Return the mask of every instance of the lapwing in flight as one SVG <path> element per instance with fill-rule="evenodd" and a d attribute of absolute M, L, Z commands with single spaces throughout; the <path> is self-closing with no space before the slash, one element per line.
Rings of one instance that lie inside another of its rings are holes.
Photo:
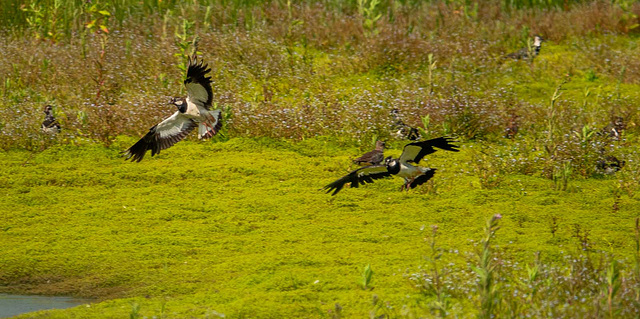
<path fill-rule="evenodd" d="M 53 109 L 51 105 L 46 105 L 44 109 L 45 117 L 45 118 L 41 125 L 41 128 L 44 133 L 51 134 L 55 134 L 60 132 L 61 131 L 61 127 L 53 115 L 52 111 Z"/>
<path fill-rule="evenodd" d="M 385 142 L 381 141 L 376 141 L 376 147 L 375 149 L 364 154 L 358 158 L 353 160 L 353 162 L 361 166 L 381 164 L 384 159 L 384 155 L 383 154 L 385 146 Z"/>
<path fill-rule="evenodd" d="M 535 34 L 533 43 L 531 49 L 528 47 L 523 48 L 515 52 L 510 53 L 504 56 L 504 58 L 514 59 L 516 60 L 523 59 L 527 59 L 531 58 L 530 53 L 535 58 L 539 53 L 541 48 L 541 44 L 545 41 L 541 36 Z"/>
<path fill-rule="evenodd" d="M 322 188 L 328 193 L 333 192 L 332 195 L 336 195 L 348 182 L 354 188 L 367 183 L 372 183 L 374 180 L 388 177 L 394 175 L 404 178 L 405 182 L 401 189 L 404 190 L 412 189 L 426 182 L 434 176 L 436 169 L 413 165 L 412 163 L 418 164 L 424 156 L 437 152 L 436 148 L 456 152 L 460 151 L 458 146 L 451 143 L 455 141 L 447 137 L 441 137 L 433 139 L 406 144 L 400 157 L 396 159 L 391 157 L 387 157 L 384 164 L 369 165 L 355 170 Z"/>
<path fill-rule="evenodd" d="M 182 140 L 193 130 L 197 127 L 199 139 L 205 139 L 214 136 L 220 129 L 222 125 L 220 121 L 221 113 L 220 109 L 211 110 L 212 106 L 212 97 L 211 77 L 206 75 L 212 70 L 202 60 L 198 62 L 196 56 L 190 57 L 187 72 L 187 78 L 183 81 L 187 91 L 187 97 L 173 97 L 169 103 L 175 105 L 178 110 L 172 115 L 150 129 L 148 133 L 132 146 L 124 152 L 125 160 L 141 161 L 147 151 L 151 150 L 152 156 Z"/>

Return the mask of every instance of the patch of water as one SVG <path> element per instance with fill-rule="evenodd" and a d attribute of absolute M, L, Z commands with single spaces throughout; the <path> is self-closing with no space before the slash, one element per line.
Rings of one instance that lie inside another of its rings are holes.
<path fill-rule="evenodd" d="M 72 297 L 50 296 L 28 295 L 22 295 L 0 294 L 0 318 L 6 318 L 29 312 L 51 309 L 63 309 L 89 303 L 92 300 L 74 298 Z"/>

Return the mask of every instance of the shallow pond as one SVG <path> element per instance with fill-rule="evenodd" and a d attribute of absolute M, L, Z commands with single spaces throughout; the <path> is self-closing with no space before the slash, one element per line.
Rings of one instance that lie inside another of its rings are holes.
<path fill-rule="evenodd" d="M 51 309 L 61 309 L 68 308 L 92 302 L 91 300 L 74 298 L 72 297 L 50 296 L 26 295 L 20 295 L 0 294 L 0 318 L 6 318 L 29 312 Z"/>

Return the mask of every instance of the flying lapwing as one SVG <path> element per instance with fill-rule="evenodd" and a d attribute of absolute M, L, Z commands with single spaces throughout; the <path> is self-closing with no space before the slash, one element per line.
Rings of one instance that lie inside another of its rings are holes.
<path fill-rule="evenodd" d="M 382 141 L 376 141 L 376 147 L 375 149 L 364 154 L 358 158 L 353 160 L 353 162 L 361 166 L 381 164 L 384 159 L 384 154 L 383 154 L 386 143 Z"/>
<path fill-rule="evenodd" d="M 406 139 L 414 141 L 420 139 L 421 137 L 419 133 L 419 130 L 404 123 L 402 119 L 397 108 L 393 108 L 390 113 L 393 121 L 392 130 L 392 135 L 399 139 Z"/>
<path fill-rule="evenodd" d="M 348 182 L 354 188 L 367 183 L 372 183 L 374 180 L 388 177 L 394 175 L 404 178 L 405 182 L 400 190 L 405 190 L 412 189 L 426 182 L 434 176 L 436 169 L 412 165 L 412 163 L 418 164 L 424 156 L 431 154 L 436 152 L 436 148 L 456 152 L 460 151 L 458 146 L 450 143 L 455 141 L 447 137 L 440 137 L 424 141 L 410 143 L 405 146 L 400 157 L 396 159 L 391 157 L 387 157 L 384 164 L 369 165 L 355 170 L 335 181 L 327 185 L 323 189 L 328 193 L 333 192 L 332 195 L 336 195 Z"/>
<path fill-rule="evenodd" d="M 46 105 L 44 109 L 45 117 L 45 118 L 41 125 L 41 128 L 44 133 L 51 134 L 56 134 L 60 132 L 61 131 L 61 127 L 54 116 L 53 115 L 52 110 L 53 110 L 51 105 Z"/>
<path fill-rule="evenodd" d="M 535 58 L 539 53 L 541 48 L 541 44 L 545 41 L 541 36 L 535 34 L 533 43 L 531 48 L 527 47 L 521 49 L 515 52 L 510 53 L 504 56 L 504 58 L 519 60 L 522 59 L 527 59 L 531 58 L 530 53 Z"/>
<path fill-rule="evenodd" d="M 187 72 L 187 78 L 183 81 L 187 91 L 187 97 L 173 97 L 169 104 L 175 105 L 178 111 L 150 129 L 148 133 L 132 146 L 124 152 L 125 159 L 140 162 L 147 151 L 151 150 L 152 156 L 182 140 L 194 129 L 198 126 L 198 137 L 203 140 L 214 136 L 220 129 L 222 125 L 220 121 L 221 113 L 220 109 L 211 110 L 213 97 L 211 83 L 211 77 L 206 75 L 212 70 L 202 60 L 198 62 L 196 55 L 190 57 Z"/>

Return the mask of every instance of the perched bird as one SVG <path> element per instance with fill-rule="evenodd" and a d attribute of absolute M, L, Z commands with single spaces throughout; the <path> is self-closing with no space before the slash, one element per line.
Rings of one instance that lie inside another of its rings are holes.
<path fill-rule="evenodd" d="M 625 161 L 621 161 L 616 157 L 612 155 L 609 155 L 597 161 L 596 165 L 597 169 L 604 173 L 605 174 L 609 175 L 614 173 L 620 170 L 626 163 Z"/>
<path fill-rule="evenodd" d="M 507 124 L 505 130 L 505 138 L 512 139 L 516 136 L 519 130 L 520 124 L 520 116 L 516 114 L 512 114 L 507 121 Z"/>
<path fill-rule="evenodd" d="M 61 131 L 61 127 L 53 115 L 52 110 L 52 106 L 50 105 L 46 105 L 44 109 L 45 117 L 44 121 L 42 123 L 41 128 L 44 133 L 51 134 L 56 134 L 60 132 Z"/>
<path fill-rule="evenodd" d="M 393 121 L 392 131 L 393 129 L 392 135 L 398 139 L 419 140 L 421 137 L 419 133 L 418 129 L 412 127 L 404 123 L 401 118 L 399 114 L 399 109 L 395 108 L 391 110 L 391 116 L 394 122 Z"/>
<path fill-rule="evenodd" d="M 355 170 L 322 188 L 328 193 L 333 192 L 332 195 L 336 195 L 348 182 L 353 187 L 370 183 L 377 179 L 385 178 L 394 175 L 404 178 L 405 182 L 400 190 L 405 190 L 412 189 L 426 182 L 434 176 L 436 169 L 412 165 L 411 163 L 419 163 L 424 156 L 437 152 L 435 148 L 456 152 L 460 151 L 458 146 L 451 143 L 456 141 L 446 137 L 440 137 L 434 139 L 406 144 L 401 155 L 397 160 L 391 157 L 387 157 L 384 164 L 369 165 Z"/>
<path fill-rule="evenodd" d="M 353 162 L 359 165 L 372 165 L 381 164 L 384 159 L 383 153 L 385 146 L 385 142 L 381 141 L 376 141 L 376 147 L 375 149 L 364 154 L 358 158 L 353 160 Z"/>
<path fill-rule="evenodd" d="M 601 134 L 602 134 L 611 138 L 615 140 L 620 140 L 622 133 L 626 128 L 626 124 L 624 118 L 620 116 L 614 116 L 609 124 L 603 129 Z"/>
<path fill-rule="evenodd" d="M 196 56 L 190 57 L 187 72 L 187 77 L 184 81 L 187 92 L 187 97 L 173 97 L 169 103 L 175 105 L 178 111 L 150 129 L 148 133 L 132 146 L 124 152 L 125 160 L 141 161 L 147 151 L 151 150 L 153 156 L 163 150 L 170 147 L 184 138 L 194 129 L 198 126 L 198 138 L 205 139 L 214 136 L 220 129 L 222 125 L 220 121 L 221 109 L 212 110 L 212 96 L 211 77 L 206 75 L 212 70 L 202 61 L 198 62 Z"/>
<path fill-rule="evenodd" d="M 533 43 L 531 48 L 527 47 L 521 49 L 515 52 L 505 55 L 504 58 L 515 59 L 517 60 L 522 59 L 527 59 L 531 58 L 530 53 L 535 58 L 539 53 L 541 48 L 541 44 L 545 41 L 541 36 L 535 34 Z"/>

